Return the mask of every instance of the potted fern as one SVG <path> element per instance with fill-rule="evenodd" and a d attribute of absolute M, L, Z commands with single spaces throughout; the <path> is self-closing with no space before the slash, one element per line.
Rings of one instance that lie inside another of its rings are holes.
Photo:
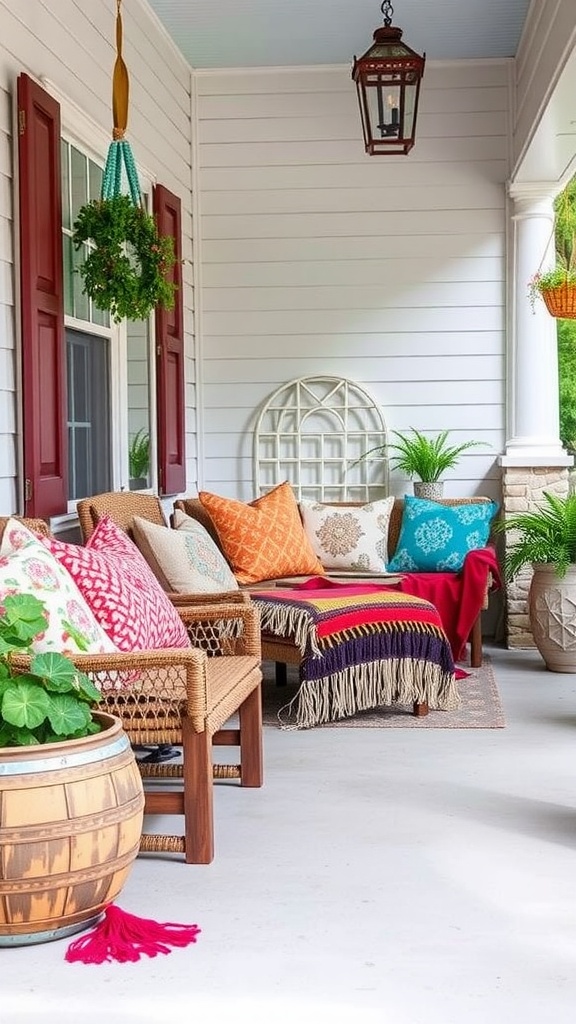
<path fill-rule="evenodd" d="M 47 619 L 43 603 L 33 595 L 16 593 L 5 596 L 0 603 L 0 851 L 0 946 L 27 944 L 67 936 L 94 923 L 121 889 L 138 851 L 144 801 L 142 786 L 132 749 L 119 719 L 96 709 L 102 694 L 70 658 L 59 653 L 33 653 L 33 642 L 45 632 Z"/>
<path fill-rule="evenodd" d="M 142 428 L 130 439 L 129 450 L 129 473 L 130 477 L 129 486 L 129 490 L 139 490 L 148 486 L 148 475 L 150 464 L 150 437 L 148 432 Z"/>
<path fill-rule="evenodd" d="M 576 603 L 576 494 L 561 497 L 544 491 L 543 501 L 533 509 L 516 513 L 498 521 L 494 527 L 499 531 L 511 534 L 504 561 L 505 578 L 509 581 L 530 567 L 532 572 L 528 595 L 528 607 L 530 626 L 535 643 L 549 670 L 561 672 L 576 672 L 576 621 L 573 614 Z"/>
<path fill-rule="evenodd" d="M 406 434 L 392 430 L 392 435 L 396 438 L 396 442 L 371 448 L 361 456 L 362 460 L 379 453 L 384 458 L 388 450 L 398 453 L 391 458 L 391 467 L 404 472 L 406 476 L 419 478 L 414 482 L 414 493 L 418 496 L 434 500 L 443 497 L 443 483 L 441 478 L 446 471 L 457 464 L 462 453 L 473 447 L 480 446 L 483 442 L 472 440 L 456 445 L 448 444 L 449 431 L 445 430 L 433 437 L 428 437 L 414 428 L 410 428 L 410 432 Z"/>

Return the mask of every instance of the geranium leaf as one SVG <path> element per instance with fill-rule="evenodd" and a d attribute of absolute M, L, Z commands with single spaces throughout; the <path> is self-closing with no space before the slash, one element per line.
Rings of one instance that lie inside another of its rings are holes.
<path fill-rule="evenodd" d="M 1 711 L 3 719 L 9 724 L 22 728 L 33 729 L 40 725 L 48 715 L 51 699 L 44 689 L 36 683 L 31 682 L 24 676 L 16 678 L 5 690 L 2 699 Z"/>
<path fill-rule="evenodd" d="M 58 736 L 67 736 L 84 731 L 91 721 L 91 712 L 88 705 L 80 703 L 73 696 L 64 693 L 55 695 L 51 699 L 48 714 L 48 719 L 54 732 Z"/>
<path fill-rule="evenodd" d="M 48 690 L 54 692 L 65 693 L 77 688 L 76 683 L 77 669 L 69 659 L 57 652 L 49 652 L 35 655 L 32 659 L 30 666 L 30 671 L 42 677 Z"/>

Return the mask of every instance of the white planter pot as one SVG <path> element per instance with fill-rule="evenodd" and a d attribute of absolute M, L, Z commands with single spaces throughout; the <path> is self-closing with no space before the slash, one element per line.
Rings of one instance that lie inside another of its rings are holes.
<path fill-rule="evenodd" d="M 430 482 L 414 481 L 413 486 L 415 496 L 431 500 L 440 500 L 443 496 L 443 481 Z"/>
<path fill-rule="evenodd" d="M 576 565 L 570 565 L 565 576 L 559 579 L 551 564 L 536 564 L 530 586 L 528 600 L 530 623 L 534 641 L 549 670 L 559 672 L 576 672 Z"/>

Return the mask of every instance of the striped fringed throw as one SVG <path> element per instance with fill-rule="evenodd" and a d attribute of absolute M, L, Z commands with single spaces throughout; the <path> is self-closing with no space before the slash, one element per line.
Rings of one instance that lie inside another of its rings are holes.
<path fill-rule="evenodd" d="M 313 590 L 300 588 L 253 592 L 252 598 L 259 606 L 262 632 L 292 639 L 301 651 L 300 686 L 297 695 L 278 714 L 284 728 L 305 728 L 337 720 L 374 707 L 427 702 L 431 709 L 452 710 L 459 706 L 452 653 L 437 610 L 430 602 L 394 591 L 365 586 L 322 589 L 320 582 Z"/>

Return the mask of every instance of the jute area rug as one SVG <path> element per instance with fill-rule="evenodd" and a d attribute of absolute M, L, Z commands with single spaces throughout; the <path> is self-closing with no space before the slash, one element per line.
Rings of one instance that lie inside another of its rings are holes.
<path fill-rule="evenodd" d="M 417 718 L 412 713 L 412 708 L 399 705 L 361 712 L 352 717 L 325 724 L 313 728 L 403 728 L 493 729 L 506 727 L 501 701 L 490 658 L 484 655 L 482 668 L 466 670 L 471 674 L 457 682 L 462 707 L 455 711 L 431 711 L 424 718 Z M 263 722 L 266 727 L 280 728 L 277 713 L 296 696 L 298 688 L 297 667 L 288 665 L 288 685 L 279 687 L 274 683 L 273 665 L 267 661 L 264 665 L 263 700 Z"/>

